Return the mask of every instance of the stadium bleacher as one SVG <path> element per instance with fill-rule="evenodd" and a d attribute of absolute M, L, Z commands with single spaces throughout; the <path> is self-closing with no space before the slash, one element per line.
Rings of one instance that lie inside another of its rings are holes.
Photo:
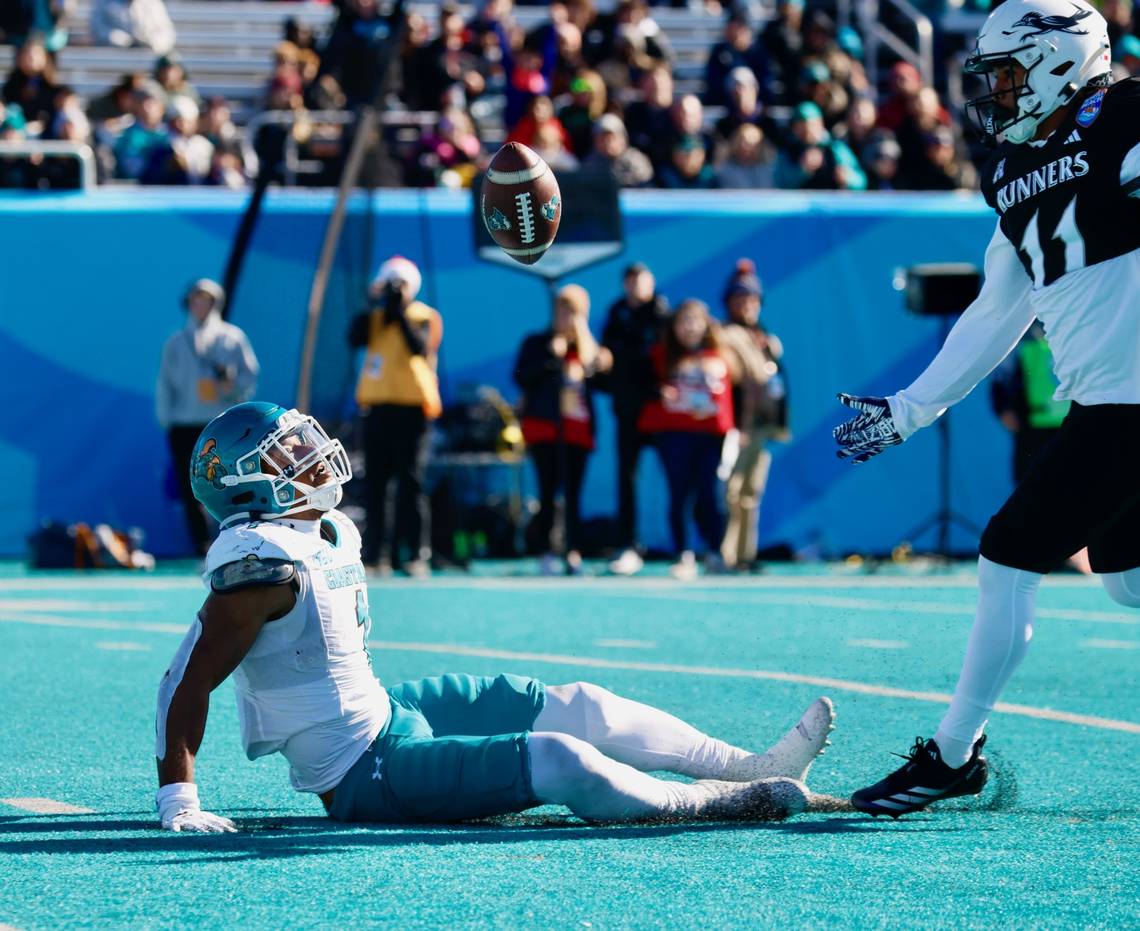
<path fill-rule="evenodd" d="M 281 40 L 282 24 L 290 17 L 312 28 L 320 40 L 331 28 L 336 12 L 330 5 L 317 3 L 231 2 L 180 2 L 173 0 L 166 5 L 177 30 L 177 48 L 187 72 L 203 96 L 222 95 L 233 103 L 236 122 L 243 123 L 256 112 L 271 66 L 273 49 Z M 81 0 L 69 16 L 72 41 L 59 55 L 59 79 L 87 98 L 103 93 L 126 72 L 151 72 L 156 56 L 147 48 L 92 47 L 87 31 L 91 5 L 87 0 Z M 708 49 L 722 36 L 723 18 L 701 10 L 654 8 L 653 15 L 668 37 L 676 55 L 676 86 L 679 93 L 700 91 Z M 525 30 L 540 25 L 548 16 L 545 6 L 518 6 L 513 15 Z M 412 3 L 409 8 L 425 18 L 434 35 L 437 29 L 438 3 Z M 0 75 L 11 69 L 14 50 L 8 46 L 0 46 Z M 474 4 L 460 5 L 465 18 L 473 13 Z M 758 21 L 766 15 L 765 8 L 756 7 Z"/>

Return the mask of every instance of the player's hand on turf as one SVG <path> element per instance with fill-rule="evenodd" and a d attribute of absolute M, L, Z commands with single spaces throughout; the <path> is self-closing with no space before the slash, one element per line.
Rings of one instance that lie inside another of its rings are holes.
<path fill-rule="evenodd" d="M 197 788 L 193 783 L 172 783 L 160 788 L 156 797 L 156 802 L 163 829 L 177 832 L 200 833 L 232 833 L 238 830 L 230 819 L 202 810 L 199 803 Z"/>
<path fill-rule="evenodd" d="M 232 833 L 237 831 L 236 825 L 230 819 L 200 810 L 194 811 L 181 811 L 168 820 L 163 820 L 163 828 L 177 832 L 200 833 Z"/>
<path fill-rule="evenodd" d="M 902 438 L 895 426 L 888 402 L 884 398 L 860 397 L 838 393 L 838 401 L 860 413 L 833 430 L 833 436 L 841 448 L 836 452 L 839 458 L 849 458 L 856 463 L 863 463 L 891 446 L 901 443 Z"/>

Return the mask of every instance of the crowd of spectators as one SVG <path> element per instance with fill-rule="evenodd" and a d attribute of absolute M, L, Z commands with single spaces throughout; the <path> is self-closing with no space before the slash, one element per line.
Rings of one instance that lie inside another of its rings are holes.
<path fill-rule="evenodd" d="M 976 187 L 976 176 L 962 131 L 940 94 L 906 61 L 893 65 L 877 88 L 868 81 L 861 35 L 800 0 L 778 0 L 773 18 L 757 23 L 747 6 L 724 6 L 723 35 L 709 48 L 700 95 L 675 90 L 676 54 L 647 0 L 621 0 L 604 13 L 590 0 L 554 0 L 546 21 L 526 32 L 515 21 L 512 0 L 480 0 L 469 17 L 445 0 L 432 22 L 408 12 L 386 76 L 385 121 L 416 130 L 379 147 L 387 164 L 381 184 L 468 187 L 504 138 L 530 145 L 558 171 L 607 170 L 626 187 L 851 190 L 950 190 Z M 19 48 L 2 90 L 0 137 L 54 139 L 91 143 L 98 154 L 100 177 L 160 184 L 244 185 L 258 168 L 240 144 L 227 101 L 198 95 L 163 24 L 162 0 L 99 0 L 100 22 L 92 11 L 92 35 L 103 43 L 152 47 L 158 53 L 152 74 L 128 74 L 103 96 L 85 103 L 55 78 L 55 58 L 66 56 L 56 19 L 63 4 L 29 0 L 28 8 L 45 9 L 22 36 L 0 22 L 0 36 Z M 338 19 L 324 40 L 291 18 L 270 62 L 259 109 L 293 114 L 288 131 L 309 156 L 328 161 L 330 170 L 309 183 L 334 182 L 346 129 L 308 114 L 355 108 L 376 96 L 378 51 L 393 30 L 377 0 L 336 0 Z M 1104 0 L 1120 76 L 1140 73 L 1140 39 L 1128 0 Z M 0 184 L 54 185 L 52 172 L 8 161 L 0 167 Z M 126 8 L 137 36 L 98 25 L 113 14 L 103 7 Z"/>
<path fill-rule="evenodd" d="M 57 81 L 54 60 L 39 37 L 29 37 L 18 50 L 12 70 L 0 92 L 0 140 L 57 140 L 88 145 L 94 150 L 98 177 L 150 184 L 177 185 L 192 184 L 243 187 L 248 179 L 238 130 L 233 121 L 228 103 L 218 96 L 203 100 L 189 79 L 176 52 L 157 58 L 151 74 L 130 73 L 101 95 L 84 103 L 72 88 Z M 74 187 L 77 168 L 73 161 L 40 157 L 29 160 L 13 156 L 0 159 L 0 187 L 17 188 Z"/>
<path fill-rule="evenodd" d="M 696 579 L 698 550 L 711 573 L 757 569 L 759 516 L 770 465 L 769 442 L 788 438 L 788 406 L 780 340 L 760 323 L 764 292 L 753 261 L 741 259 L 728 277 L 723 293 L 723 317 L 699 300 L 685 298 L 673 310 L 658 289 L 652 271 L 642 263 L 629 264 L 623 275 L 622 294 L 609 308 L 598 340 L 589 327 L 590 294 L 578 284 L 564 285 L 554 296 L 550 325 L 524 337 L 515 359 L 514 380 L 520 391 L 521 428 L 537 479 L 540 506 L 526 532 L 529 547 L 542 555 L 542 573 L 581 574 L 584 534 L 580 510 L 582 485 L 588 462 L 597 445 L 615 442 L 618 492 L 613 520 L 605 539 L 591 542 L 618 552 L 608 569 L 616 575 L 632 575 L 645 565 L 636 528 L 636 475 L 641 452 L 655 450 L 668 488 L 670 574 L 681 580 Z M 598 435 L 595 418 L 595 392 L 610 394 L 616 425 L 614 437 Z M 561 553 L 553 535 L 557 490 L 563 493 Z M 700 542 L 689 537 L 690 515 Z"/>
<path fill-rule="evenodd" d="M 703 554 L 707 572 L 757 570 L 759 517 L 770 465 L 769 443 L 789 439 L 788 395 L 781 341 L 762 324 L 763 288 L 753 261 L 741 258 L 728 275 L 716 314 L 701 300 L 685 299 L 672 309 L 648 265 L 635 261 L 623 271 L 620 296 L 610 304 L 596 338 L 590 324 L 591 295 L 581 284 L 565 284 L 554 293 L 548 323 L 520 339 L 512 375 L 519 393 L 515 423 L 534 469 L 539 499 L 523 534 L 529 551 L 540 555 L 543 574 L 583 574 L 583 552 L 613 551 L 612 574 L 633 575 L 645 565 L 636 522 L 638 462 L 642 452 L 654 450 L 668 487 L 671 574 L 684 581 L 698 576 L 697 553 Z M 441 447 L 430 442 L 432 422 L 443 413 L 437 367 L 445 327 L 441 312 L 417 300 L 423 280 L 417 265 L 400 255 L 382 263 L 361 312 L 354 316 L 347 335 L 350 346 L 362 352 L 355 396 L 363 425 L 363 561 L 376 571 L 422 577 L 455 554 L 433 553 L 432 540 L 449 541 L 431 531 L 433 508 L 444 526 L 460 527 L 450 505 L 439 506 L 425 494 L 428 461 Z M 182 356 L 191 418 L 202 409 L 192 390 L 204 384 L 212 401 L 220 391 L 211 380 L 220 356 L 191 353 L 202 332 L 196 310 L 208 311 L 217 286 L 199 281 L 187 297 L 192 320 L 166 347 Z M 589 460 L 597 447 L 616 443 L 617 495 L 612 519 L 587 532 L 582 519 L 582 488 Z M 609 394 L 616 422 L 613 435 L 597 430 L 595 393 Z M 689 540 L 690 515 L 700 540 Z M 229 374 L 223 388 L 232 390 L 236 382 Z M 517 526 L 506 546 L 515 550 Z"/>

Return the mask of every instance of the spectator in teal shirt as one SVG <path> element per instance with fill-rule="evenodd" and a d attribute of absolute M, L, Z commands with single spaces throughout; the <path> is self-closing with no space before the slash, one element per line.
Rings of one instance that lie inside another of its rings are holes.
<path fill-rule="evenodd" d="M 867 186 L 866 176 L 855 155 L 845 143 L 832 137 L 825 128 L 822 111 L 813 102 L 803 102 L 796 108 L 788 141 L 782 150 L 776 166 L 776 181 L 779 188 L 821 190 L 865 190 Z"/>
<path fill-rule="evenodd" d="M 674 144 L 671 151 L 671 162 L 660 169 L 658 180 L 658 186 L 669 189 L 704 189 L 716 187 L 716 175 L 707 160 L 707 152 L 703 138 L 699 135 L 687 135 L 679 138 Z"/>
<path fill-rule="evenodd" d="M 114 145 L 114 155 L 116 163 L 115 176 L 121 179 L 137 180 L 145 169 L 155 149 L 168 143 L 168 132 L 163 122 L 164 110 L 163 97 L 150 81 L 134 92 L 135 119 L 123 132 Z"/>

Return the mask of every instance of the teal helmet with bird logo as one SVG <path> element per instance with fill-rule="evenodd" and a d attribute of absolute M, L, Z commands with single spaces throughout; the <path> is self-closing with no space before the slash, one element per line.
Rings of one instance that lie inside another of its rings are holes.
<path fill-rule="evenodd" d="M 194 496 L 223 527 L 241 520 L 287 516 L 308 510 L 329 511 L 337 506 L 343 495 L 342 486 L 353 477 L 348 457 L 341 442 L 330 437 L 313 417 L 268 402 L 246 402 L 227 409 L 204 428 L 194 447 L 189 465 Z"/>

